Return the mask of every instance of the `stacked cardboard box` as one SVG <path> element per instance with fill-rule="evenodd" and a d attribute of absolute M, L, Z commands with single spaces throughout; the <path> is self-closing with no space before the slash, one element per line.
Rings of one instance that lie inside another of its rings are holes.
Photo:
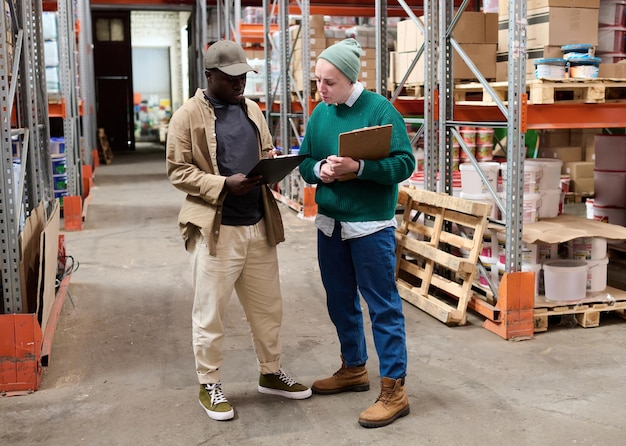
<path fill-rule="evenodd" d="M 571 44 L 590 44 L 596 46 L 598 42 L 598 21 L 600 0 L 527 0 L 527 30 L 526 43 L 527 53 L 526 76 L 530 78 L 534 77 L 534 60 L 540 58 L 563 57 L 559 54 L 561 46 Z M 509 0 L 499 0 L 498 64 L 498 73 L 497 80 L 506 80 L 507 71 L 509 39 L 508 33 L 509 19 L 508 8 Z"/>
<path fill-rule="evenodd" d="M 453 31 L 452 35 L 485 78 L 494 80 L 496 73 L 497 19 L 497 14 L 465 11 Z M 412 20 L 406 20 L 398 22 L 397 29 L 396 51 L 391 58 L 394 66 L 392 70 L 392 79 L 393 83 L 399 83 L 407 72 L 418 51 L 424 42 L 424 36 Z M 454 79 L 475 80 L 475 76 L 456 51 L 453 50 L 453 75 Z M 406 83 L 411 84 L 423 84 L 425 79 L 424 70 L 424 56 L 422 56 L 410 73 Z"/>
<path fill-rule="evenodd" d="M 298 91 L 304 91 L 303 76 L 303 70 L 308 69 L 311 77 L 314 73 L 314 69 L 317 58 L 322 51 L 327 47 L 327 41 L 325 33 L 324 15 L 312 15 L 309 19 L 309 36 L 305 37 L 309 40 L 309 54 L 304 54 L 302 50 L 303 35 L 301 26 L 294 26 L 290 28 L 290 41 L 293 49 L 292 66 L 292 72 L 295 83 L 293 88 Z"/>

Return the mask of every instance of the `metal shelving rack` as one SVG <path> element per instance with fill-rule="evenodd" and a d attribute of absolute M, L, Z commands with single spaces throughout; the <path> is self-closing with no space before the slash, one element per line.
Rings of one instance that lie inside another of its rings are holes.
<path fill-rule="evenodd" d="M 8 29 L 4 20 L 6 3 L 2 2 L 3 19 L 0 24 L 0 97 L 2 116 L 0 123 L 2 156 L 0 160 L 2 171 L 2 180 L 0 192 L 0 239 L 2 262 L 2 313 L 19 313 L 23 311 L 22 288 L 19 267 L 20 258 L 19 239 L 22 220 L 42 202 L 47 217 L 53 209 L 54 202 L 49 145 L 49 133 L 43 50 L 41 2 L 33 1 L 15 3 L 9 0 L 11 23 Z M 21 173 L 17 176 L 13 168 L 13 136 L 22 145 L 20 155 Z M 11 63 L 9 47 L 4 37 L 10 35 L 14 38 L 14 55 Z"/>

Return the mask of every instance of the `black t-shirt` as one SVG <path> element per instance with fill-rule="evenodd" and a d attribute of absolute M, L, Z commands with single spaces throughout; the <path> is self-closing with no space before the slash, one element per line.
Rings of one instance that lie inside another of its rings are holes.
<path fill-rule="evenodd" d="M 209 99 L 215 110 L 216 120 L 215 126 L 217 145 L 217 162 L 221 175 L 228 176 L 238 173 L 247 174 L 258 161 L 258 138 L 256 126 L 248 117 L 241 104 L 225 104 L 210 98 Z M 246 195 L 238 196 L 227 193 L 223 206 L 222 224 L 234 226 L 252 225 L 258 222 L 263 216 L 263 209 L 260 185 L 252 189 Z"/>

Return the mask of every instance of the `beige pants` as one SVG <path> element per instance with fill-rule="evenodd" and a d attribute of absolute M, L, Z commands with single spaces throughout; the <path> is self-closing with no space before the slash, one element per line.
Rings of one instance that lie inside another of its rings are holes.
<path fill-rule="evenodd" d="M 267 242 L 264 219 L 254 226 L 221 226 L 216 256 L 210 256 L 206 241 L 199 231 L 195 231 L 187 245 L 192 268 L 192 283 L 194 290 L 194 300 L 192 314 L 192 339 L 199 384 L 215 383 L 221 380 L 220 370 L 223 361 L 224 315 L 234 288 L 247 319 L 250 327 L 260 373 L 274 373 L 280 368 L 281 343 L 279 337 L 282 315 L 282 303 L 276 247 L 270 247 Z"/>

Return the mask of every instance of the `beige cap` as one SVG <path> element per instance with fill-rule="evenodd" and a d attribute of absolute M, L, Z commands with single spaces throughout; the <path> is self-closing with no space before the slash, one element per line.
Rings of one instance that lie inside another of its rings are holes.
<path fill-rule="evenodd" d="M 248 72 L 256 70 L 248 64 L 245 54 L 241 46 L 234 42 L 229 40 L 220 40 L 209 47 L 203 59 L 204 63 L 205 69 L 218 69 L 228 75 L 233 76 L 239 76 Z"/>

